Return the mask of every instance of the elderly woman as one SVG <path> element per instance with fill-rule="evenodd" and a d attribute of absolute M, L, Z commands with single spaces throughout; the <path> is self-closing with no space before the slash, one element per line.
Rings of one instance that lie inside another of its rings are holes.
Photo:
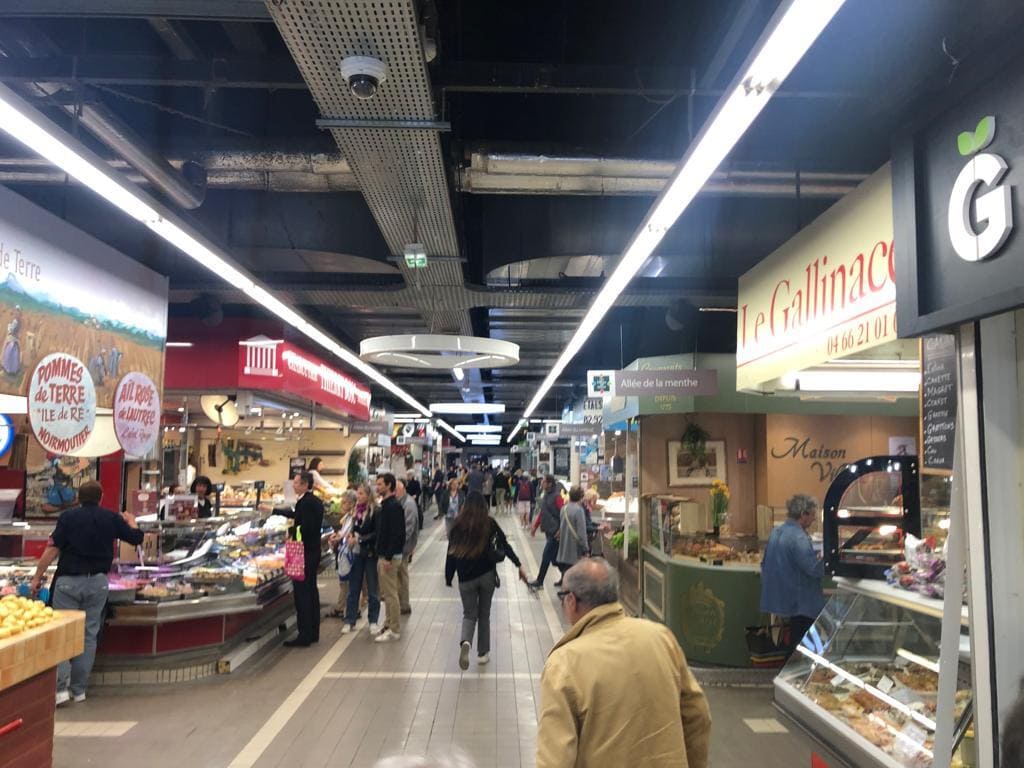
<path fill-rule="evenodd" d="M 763 558 L 761 610 L 765 613 L 789 619 L 791 652 L 797 647 L 820 613 L 825 603 L 822 587 L 824 572 L 823 562 L 813 547 L 808 531 L 818 519 L 820 507 L 815 498 L 798 493 L 787 501 L 787 521 L 772 532 Z"/>
<path fill-rule="evenodd" d="M 336 604 L 329 614 L 331 618 L 344 619 L 346 610 L 351 572 L 352 554 L 351 549 L 345 545 L 352 528 L 352 515 L 357 503 L 357 493 L 353 490 L 346 490 L 341 498 L 340 507 L 340 517 L 338 527 L 335 532 L 330 535 L 329 542 L 331 549 L 334 554 L 339 583 L 339 596 Z"/>

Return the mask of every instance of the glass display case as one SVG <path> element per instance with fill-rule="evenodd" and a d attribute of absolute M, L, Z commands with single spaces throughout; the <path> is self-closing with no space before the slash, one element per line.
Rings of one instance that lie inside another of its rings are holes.
<path fill-rule="evenodd" d="M 950 498 L 952 486 L 952 477 L 947 475 L 929 475 L 921 475 L 920 485 L 921 519 L 921 526 L 922 538 L 928 540 L 932 548 L 937 551 L 941 551 L 947 537 L 950 524 Z"/>
<path fill-rule="evenodd" d="M 942 723 L 937 716 L 942 602 L 896 591 L 878 582 L 850 582 L 841 578 L 839 588 L 775 681 L 775 699 L 780 708 L 852 765 L 924 768 L 932 765 L 936 732 L 940 727 L 954 729 L 954 745 L 958 744 L 971 718 L 970 642 L 965 626 L 962 630 L 959 667 L 942 673 L 957 676 L 953 721 Z"/>
<path fill-rule="evenodd" d="M 719 565 L 731 563 L 758 564 L 761 560 L 761 553 L 757 536 L 715 537 L 705 529 L 704 511 L 699 503 L 690 498 L 664 495 L 653 495 L 644 498 L 649 521 L 650 541 L 644 542 L 651 545 L 667 556 L 677 558 L 693 558 L 709 563 Z"/>
<path fill-rule="evenodd" d="M 904 559 L 904 542 L 907 535 L 921 536 L 921 510 L 919 500 L 919 476 L 916 458 L 903 456 L 877 456 L 865 458 L 842 467 L 827 491 L 824 508 L 824 557 L 826 572 L 836 576 L 884 578 L 885 571 Z"/>

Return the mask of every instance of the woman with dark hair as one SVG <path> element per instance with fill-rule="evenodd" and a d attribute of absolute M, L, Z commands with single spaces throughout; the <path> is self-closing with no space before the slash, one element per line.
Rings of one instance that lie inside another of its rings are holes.
<path fill-rule="evenodd" d="M 500 584 L 495 565 L 506 557 L 518 567 L 520 580 L 528 584 L 526 573 L 498 523 L 491 517 L 483 494 L 474 491 L 469 494 L 449 533 L 449 544 L 445 570 L 446 584 L 451 587 L 454 576 L 458 574 L 460 595 L 464 614 L 460 646 L 459 666 L 465 671 L 469 665 L 469 654 L 475 630 L 477 634 L 478 665 L 489 662 L 490 638 L 490 609 L 494 591 Z"/>
<path fill-rule="evenodd" d="M 312 490 L 319 491 L 329 496 L 337 496 L 341 494 L 340 490 L 329 483 L 323 478 L 319 470 L 322 464 L 322 458 L 316 457 L 310 461 L 308 470 L 311 474 L 314 481 L 314 485 Z"/>
<path fill-rule="evenodd" d="M 213 485 L 209 477 L 205 476 L 197 476 L 191 485 L 190 493 L 197 496 L 198 518 L 203 519 L 213 517 L 214 512 L 209 496 L 213 489 Z"/>

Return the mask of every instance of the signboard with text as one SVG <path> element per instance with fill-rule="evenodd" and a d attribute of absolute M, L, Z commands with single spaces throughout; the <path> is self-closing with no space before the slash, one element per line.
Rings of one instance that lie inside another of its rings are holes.
<path fill-rule="evenodd" d="M 874 347 L 896 339 L 896 297 L 891 179 L 890 167 L 886 165 L 739 279 L 737 327 L 737 390 L 753 389 L 784 374 Z"/>
<path fill-rule="evenodd" d="M 144 374 L 132 372 L 122 378 L 116 389 L 113 406 L 113 421 L 115 434 L 126 455 L 135 458 L 146 456 L 155 444 L 160 432 L 161 401 L 158 386 Z"/>
<path fill-rule="evenodd" d="M 370 420 L 370 392 L 366 387 L 332 368 L 315 356 L 286 342 L 259 338 L 239 342 L 239 386 L 243 388 L 286 391 L 361 420 Z"/>
<path fill-rule="evenodd" d="M 718 384 L 717 371 L 712 369 L 693 369 L 689 370 L 669 369 L 615 371 L 615 395 L 622 397 L 633 397 L 666 395 L 685 396 L 712 396 L 718 394 Z"/>
<path fill-rule="evenodd" d="M 95 429 L 96 415 L 96 391 L 92 377 L 84 363 L 71 355 L 56 353 L 43 358 L 32 373 L 28 393 L 28 414 L 32 430 L 43 449 L 49 453 L 61 456 L 71 454 L 84 446 Z"/>
<path fill-rule="evenodd" d="M 962 72 L 933 109 L 920 111 L 919 118 L 893 146 L 894 219 L 900 244 L 898 255 L 900 334 L 910 336 L 949 329 L 962 323 L 1024 306 L 1024 238 L 1019 234 L 1024 217 L 1024 98 L 1024 59 L 1018 54 L 1014 61 L 993 60 L 986 71 Z"/>

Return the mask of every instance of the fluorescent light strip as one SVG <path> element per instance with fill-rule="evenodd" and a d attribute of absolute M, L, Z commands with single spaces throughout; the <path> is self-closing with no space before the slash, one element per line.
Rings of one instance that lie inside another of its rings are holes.
<path fill-rule="evenodd" d="M 191 348 L 195 345 L 191 342 L 166 342 L 165 345 L 166 348 Z"/>
<path fill-rule="evenodd" d="M 47 118 L 8 87 L 0 83 L 0 128 L 133 218 L 143 223 L 155 233 L 303 334 L 426 416 L 431 416 L 429 409 L 384 375 L 307 320 L 259 284 L 217 247 L 189 229 L 186 223 L 148 195 L 110 170 L 105 162 Z"/>
<path fill-rule="evenodd" d="M 515 437 L 522 429 L 527 423 L 527 419 L 521 419 L 511 433 L 507 439 L 508 444 L 512 444 Z"/>
<path fill-rule="evenodd" d="M 449 433 L 453 437 L 461 442 L 465 443 L 466 438 L 445 421 L 437 417 L 436 422 L 439 428 L 443 429 Z"/>
<path fill-rule="evenodd" d="M 481 424 L 474 424 L 470 425 L 456 425 L 456 430 L 463 434 L 476 433 L 499 433 L 503 431 L 502 427 L 499 425 Z"/>
<path fill-rule="evenodd" d="M 501 414 L 505 412 L 505 405 L 500 403 L 448 402 L 450 403 L 430 403 L 430 410 L 434 413 L 454 415 L 482 415 Z"/>
<path fill-rule="evenodd" d="M 612 273 L 606 281 L 568 344 L 537 391 L 524 413 L 527 418 L 534 412 L 567 365 L 574 358 L 620 294 L 646 262 L 663 237 L 696 196 L 756 118 L 778 88 L 843 4 L 845 0 L 791 0 L 778 10 L 748 60 L 683 158 L 675 174 L 653 205 Z"/>

